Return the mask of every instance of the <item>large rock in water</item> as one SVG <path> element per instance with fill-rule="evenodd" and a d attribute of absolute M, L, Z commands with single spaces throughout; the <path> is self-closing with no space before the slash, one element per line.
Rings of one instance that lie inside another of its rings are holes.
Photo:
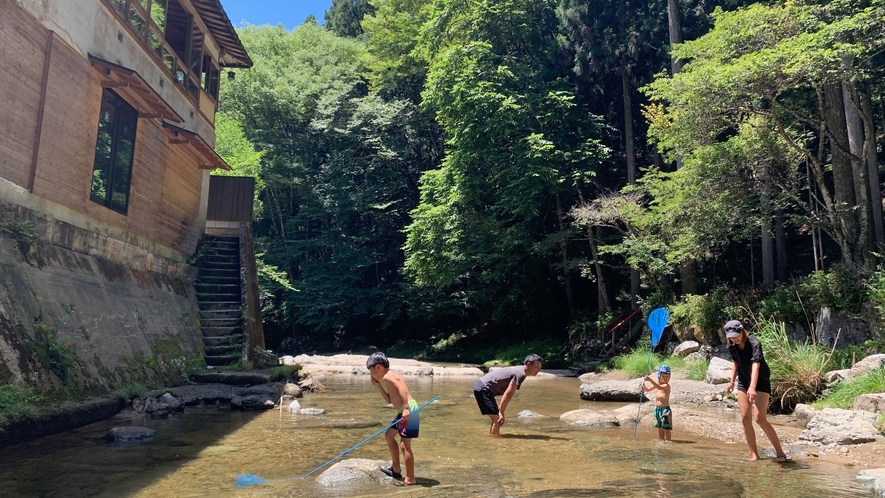
<path fill-rule="evenodd" d="M 827 444 L 836 444 L 843 445 L 865 443 L 883 439 L 876 426 L 877 415 L 870 412 L 825 408 L 814 416 L 808 423 L 806 428 L 800 435 L 800 439 Z"/>
<path fill-rule="evenodd" d="M 560 420 L 571 425 L 602 428 L 618 427 L 620 423 L 616 417 L 610 413 L 599 412 L 587 409 L 579 409 L 564 413 L 560 416 Z"/>
<path fill-rule="evenodd" d="M 111 441 L 130 441 L 151 439 L 158 433 L 154 430 L 146 427 L 129 426 L 127 427 L 116 427 L 111 429 L 106 435 L 104 439 Z"/>
<path fill-rule="evenodd" d="M 316 482 L 323 487 L 341 487 L 372 483 L 377 483 L 380 479 L 385 477 L 378 468 L 387 464 L 387 461 L 366 459 L 348 459 L 337 463 L 322 473 Z"/>
<path fill-rule="evenodd" d="M 581 399 L 593 401 L 640 401 L 640 392 L 641 379 L 626 381 L 602 381 L 591 384 L 582 384 L 579 389 Z M 644 392 L 642 396 L 644 400 L 648 399 Z"/>

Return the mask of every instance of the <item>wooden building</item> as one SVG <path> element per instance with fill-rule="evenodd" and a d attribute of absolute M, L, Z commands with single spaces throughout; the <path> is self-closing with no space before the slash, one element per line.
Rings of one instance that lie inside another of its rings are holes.
<path fill-rule="evenodd" d="M 229 168 L 214 151 L 214 125 L 220 78 L 227 77 L 228 68 L 249 68 L 252 63 L 218 0 L 0 0 L 0 151 L 0 205 L 19 208 L 85 231 L 78 243 L 58 239 L 63 236 L 48 229 L 39 234 L 49 241 L 102 257 L 151 271 L 165 271 L 149 262 L 155 255 L 173 262 L 185 262 L 194 251 L 205 229 L 210 170 Z M 126 254 L 134 255 L 134 261 L 126 261 Z"/>

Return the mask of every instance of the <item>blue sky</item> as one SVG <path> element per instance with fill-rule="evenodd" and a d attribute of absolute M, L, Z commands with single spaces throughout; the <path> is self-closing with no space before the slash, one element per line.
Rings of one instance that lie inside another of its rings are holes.
<path fill-rule="evenodd" d="M 237 28 L 241 27 L 246 23 L 258 25 L 268 24 L 273 25 L 283 24 L 286 29 L 290 30 L 299 25 L 311 14 L 317 18 L 320 24 L 324 23 L 323 14 L 332 5 L 332 0 L 221 0 L 222 5 L 234 27 Z"/>

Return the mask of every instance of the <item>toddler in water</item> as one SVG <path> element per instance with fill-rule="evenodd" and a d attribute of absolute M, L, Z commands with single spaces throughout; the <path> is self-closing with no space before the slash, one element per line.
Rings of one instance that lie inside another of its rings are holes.
<path fill-rule="evenodd" d="M 649 375 L 645 375 L 642 390 L 646 392 L 655 390 L 655 405 L 654 416 L 655 418 L 654 427 L 658 428 L 659 439 L 663 441 L 671 441 L 672 419 L 672 412 L 669 405 L 669 398 L 671 390 L 669 383 L 671 371 L 669 367 L 665 365 L 661 365 L 658 369 L 657 381 Z M 645 382 L 650 382 L 652 386 L 647 386 Z"/>

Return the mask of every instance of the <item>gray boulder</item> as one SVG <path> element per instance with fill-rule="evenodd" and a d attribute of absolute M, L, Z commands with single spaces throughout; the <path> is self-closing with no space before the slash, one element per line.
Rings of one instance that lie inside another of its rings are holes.
<path fill-rule="evenodd" d="M 873 496 L 878 497 L 885 497 L 885 468 L 881 468 L 877 469 L 867 469 L 860 471 L 857 477 L 857 480 L 863 483 L 870 485 L 873 489 Z"/>
<path fill-rule="evenodd" d="M 732 361 L 725 360 L 717 356 L 715 356 L 710 359 L 710 363 L 705 376 L 705 382 L 712 384 L 726 384 L 731 380 L 731 376 L 734 364 Z"/>
<path fill-rule="evenodd" d="M 812 407 L 808 405 L 804 404 L 797 404 L 793 412 L 793 416 L 794 416 L 798 424 L 802 427 L 806 427 L 817 411 Z"/>
<path fill-rule="evenodd" d="M 826 408 L 816 414 L 808 423 L 806 429 L 801 432 L 799 439 L 827 444 L 850 445 L 876 441 L 883 439 L 876 426 L 877 415 L 871 412 Z"/>
<path fill-rule="evenodd" d="M 321 474 L 316 481 L 321 487 L 346 487 L 364 484 L 377 483 L 385 476 L 378 470 L 380 466 L 386 465 L 386 461 L 366 459 L 347 459 L 335 464 Z"/>
<path fill-rule="evenodd" d="M 560 416 L 560 420 L 570 425 L 589 427 L 605 428 L 616 427 L 621 424 L 616 417 L 609 413 L 599 412 L 587 409 L 580 409 L 567 412 Z"/>
<path fill-rule="evenodd" d="M 158 434 L 155 430 L 145 427 L 130 426 L 128 427 L 116 427 L 111 429 L 104 438 L 109 441 L 130 441 L 151 439 Z"/>
<path fill-rule="evenodd" d="M 596 401 L 639 401 L 640 397 L 640 391 L 641 379 L 626 381 L 616 381 L 610 380 L 597 382 L 592 384 L 582 384 L 580 387 L 580 398 L 585 400 Z M 648 399 L 644 392 L 642 396 L 644 400 Z"/>
<path fill-rule="evenodd" d="M 701 346 L 698 342 L 694 341 L 684 341 L 675 348 L 672 353 L 675 356 L 683 356 L 683 357 L 696 352 L 700 350 Z"/>
<path fill-rule="evenodd" d="M 275 401 L 268 396 L 264 395 L 248 395 L 246 396 L 239 396 L 233 397 L 230 401 L 230 406 L 232 410 L 239 410 L 243 411 L 271 409 L 275 407 Z"/>
<path fill-rule="evenodd" d="M 880 414 L 885 412 L 885 393 L 878 393 L 876 394 L 864 394 L 856 397 L 853 406 L 853 410 L 862 410 Z"/>
<path fill-rule="evenodd" d="M 550 418 L 549 416 L 541 414 L 528 410 L 523 410 L 517 414 L 517 419 L 533 419 L 546 418 Z"/>
<path fill-rule="evenodd" d="M 862 344 L 867 340 L 872 338 L 870 327 L 868 322 L 837 313 L 826 307 L 822 307 L 818 314 L 815 327 L 817 338 L 817 343 L 827 347 L 831 347 L 836 343 L 840 348 L 849 345 Z"/>

